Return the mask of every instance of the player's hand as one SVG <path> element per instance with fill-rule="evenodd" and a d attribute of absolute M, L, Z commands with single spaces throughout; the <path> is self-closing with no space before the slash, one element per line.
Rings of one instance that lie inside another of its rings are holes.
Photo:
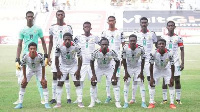
<path fill-rule="evenodd" d="M 154 78 L 151 78 L 150 81 L 150 86 L 153 87 L 154 87 L 155 82 Z"/>
<path fill-rule="evenodd" d="M 93 75 L 91 79 L 91 84 L 92 86 L 96 86 L 97 80 L 97 79 L 96 75 Z"/>
<path fill-rule="evenodd" d="M 111 79 L 112 85 L 117 85 L 118 80 L 117 79 L 116 75 L 113 75 Z"/>
<path fill-rule="evenodd" d="M 127 73 L 129 72 L 125 73 L 125 75 L 123 79 L 124 79 L 124 83 L 125 82 L 129 79 L 127 78 L 131 78 L 129 74 Z"/>
<path fill-rule="evenodd" d="M 23 88 L 25 88 L 27 84 L 27 78 L 23 78 L 22 83 L 21 84 Z"/>
<path fill-rule="evenodd" d="M 170 85 L 171 87 L 174 86 L 174 78 L 172 76 L 170 79 Z"/>
<path fill-rule="evenodd" d="M 52 62 L 50 56 L 48 59 L 48 65 L 51 66 Z"/>
<path fill-rule="evenodd" d="M 20 64 L 21 64 L 20 59 L 21 58 L 16 58 L 15 63 L 16 61 L 15 65 L 16 63 L 16 70 L 20 70 L 21 69 Z"/>
<path fill-rule="evenodd" d="M 46 54 L 44 54 L 45 64 L 45 68 L 48 64 L 48 55 Z"/>
<path fill-rule="evenodd" d="M 184 63 L 181 63 L 180 67 L 180 71 L 182 71 L 184 68 Z"/>
<path fill-rule="evenodd" d="M 81 76 L 80 75 L 80 70 L 77 70 L 74 75 L 75 77 L 76 75 L 76 80 L 80 80 Z"/>
<path fill-rule="evenodd" d="M 59 69 L 59 71 L 57 71 L 57 78 L 60 80 L 62 78 L 60 77 L 64 75 L 62 73 Z"/>
<path fill-rule="evenodd" d="M 137 78 L 140 78 L 142 83 L 143 81 L 144 83 L 144 76 L 142 71 L 138 76 Z"/>
<path fill-rule="evenodd" d="M 47 82 L 43 77 L 41 80 L 41 84 L 43 88 L 47 88 Z"/>

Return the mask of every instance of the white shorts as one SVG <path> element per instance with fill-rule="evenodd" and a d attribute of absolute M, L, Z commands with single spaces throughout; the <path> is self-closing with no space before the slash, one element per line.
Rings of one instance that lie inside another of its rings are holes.
<path fill-rule="evenodd" d="M 40 82 L 42 78 L 42 69 L 37 71 L 31 71 L 30 68 L 29 69 L 27 66 L 26 71 L 27 82 L 29 82 L 33 75 L 37 75 L 36 76 L 39 80 Z M 45 76 L 46 76 L 46 75 L 45 74 Z M 46 77 L 45 78 L 46 80 Z"/>
<path fill-rule="evenodd" d="M 149 69 L 150 65 L 149 60 L 147 61 L 145 61 L 144 69 L 144 73 L 146 76 L 150 76 L 150 67 Z"/>
<path fill-rule="evenodd" d="M 22 66 L 20 70 L 16 70 L 16 75 L 18 79 L 18 84 L 22 84 L 21 83 L 23 79 L 23 75 Z"/>
<path fill-rule="evenodd" d="M 170 84 L 171 73 L 171 69 L 170 68 L 166 69 L 160 69 L 154 68 L 153 74 L 154 72 L 153 76 L 155 81 L 155 85 L 158 85 L 159 83 L 160 77 L 161 79 L 164 78 L 165 84 Z"/>
<path fill-rule="evenodd" d="M 51 62 L 52 60 L 51 65 L 51 72 L 57 72 L 56 66 L 55 63 L 55 53 L 53 53 L 52 59 Z M 61 61 L 60 62 L 61 58 L 62 57 L 59 57 L 59 64 Z"/>
<path fill-rule="evenodd" d="M 92 76 L 92 73 L 90 65 L 82 65 L 81 70 L 80 74 L 81 72 L 81 77 L 80 81 L 84 81 L 86 77 L 86 74 L 88 74 L 88 80 L 91 80 Z"/>
<path fill-rule="evenodd" d="M 134 79 L 134 81 L 141 81 L 140 77 L 139 79 L 138 77 L 141 71 L 141 67 L 140 66 L 135 68 L 127 67 L 127 70 L 131 78 L 133 77 Z M 130 79 L 127 80 L 130 81 Z"/>
<path fill-rule="evenodd" d="M 75 72 L 77 71 L 78 67 L 75 63 L 73 66 L 66 68 L 68 67 L 62 67 L 61 65 L 60 70 L 62 72 L 63 76 L 62 75 L 60 80 L 58 78 L 58 82 L 59 81 L 65 81 L 66 78 L 68 73 L 70 74 L 73 81 L 77 81 L 76 78 L 76 76 L 74 76 Z"/>
<path fill-rule="evenodd" d="M 175 68 L 174 76 L 180 76 L 181 75 L 180 66 L 180 62 L 178 61 L 174 64 Z"/>
<path fill-rule="evenodd" d="M 104 69 L 96 68 L 95 71 L 97 79 L 97 82 L 101 82 L 101 78 L 104 74 L 106 76 L 106 80 L 111 82 L 111 77 L 112 79 L 113 73 L 114 71 L 112 67 L 108 67 L 110 68 Z"/>

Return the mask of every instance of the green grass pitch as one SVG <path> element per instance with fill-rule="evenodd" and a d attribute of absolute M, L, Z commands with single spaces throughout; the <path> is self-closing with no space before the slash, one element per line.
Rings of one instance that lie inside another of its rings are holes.
<path fill-rule="evenodd" d="M 143 111 L 162 112 L 174 111 L 185 112 L 200 112 L 200 85 L 199 87 L 200 81 L 200 54 L 199 50 L 200 48 L 200 44 L 197 45 L 185 45 L 185 68 L 181 75 L 182 93 L 181 100 L 183 104 L 181 105 L 177 105 L 177 110 L 171 110 L 169 107 L 169 103 L 165 105 L 160 105 L 162 98 L 162 94 L 161 83 L 156 88 L 156 96 L 155 94 L 156 107 L 153 109 L 144 109 L 140 107 L 141 103 L 141 99 L 139 89 L 138 87 L 136 98 L 137 102 L 135 104 L 129 105 L 129 108 L 125 109 L 119 109 L 115 108 L 113 91 L 111 85 L 111 92 L 112 102 L 108 104 L 104 104 L 106 96 L 105 87 L 105 77 L 103 77 L 102 82 L 98 84 L 98 98 L 103 102 L 100 104 L 96 104 L 94 108 L 90 108 L 86 107 L 90 104 L 90 94 L 89 90 L 90 86 L 90 83 L 87 79 L 84 84 L 83 97 L 83 102 L 86 108 L 78 108 L 77 104 L 66 104 L 66 94 L 65 89 L 63 90 L 62 103 L 62 108 L 56 109 L 52 109 L 54 108 L 48 110 L 44 108 L 44 105 L 40 104 L 40 97 L 36 86 L 35 75 L 31 80 L 27 87 L 25 95 L 23 104 L 23 108 L 19 110 L 14 109 L 15 105 L 12 104 L 18 97 L 19 87 L 17 83 L 17 78 L 15 75 L 15 60 L 17 45 L 0 45 L 0 86 L 0 112 L 10 112 L 14 111 L 19 112 L 47 112 L 45 111 L 54 112 L 66 112 L 73 111 L 71 112 L 79 111 L 86 112 L 90 111 L 105 112 L 109 111 L 122 112 L 122 111 L 131 112 L 135 111 L 139 112 Z M 50 71 L 50 67 L 46 67 L 46 74 L 48 83 L 49 97 L 50 101 L 52 94 L 51 86 L 52 78 L 52 74 Z M 75 88 L 71 80 L 71 98 L 73 102 L 76 98 Z M 122 107 L 124 102 L 123 93 L 123 81 L 121 75 L 121 86 L 120 90 L 121 100 Z M 149 101 L 149 97 L 146 78 L 145 77 L 146 91 L 146 100 L 147 106 Z M 131 97 L 131 89 L 129 91 L 129 101 Z M 168 95 L 168 101 L 169 99 L 169 93 Z M 52 108 L 55 105 L 51 105 Z M 130 86 L 129 90 L 131 88 L 131 84 Z"/>

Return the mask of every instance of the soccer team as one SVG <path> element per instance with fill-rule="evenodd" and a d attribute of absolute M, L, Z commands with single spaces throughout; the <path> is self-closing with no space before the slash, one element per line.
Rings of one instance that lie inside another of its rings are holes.
<path fill-rule="evenodd" d="M 97 97 L 98 90 L 97 86 L 100 81 L 101 83 L 101 78 L 104 74 L 106 77 L 106 91 L 107 95 L 105 103 L 109 103 L 112 99 L 110 93 L 110 85 L 113 84 L 113 89 L 116 107 L 121 109 L 120 98 L 120 71 L 124 66 L 124 72 L 122 73 L 124 81 L 124 103 L 123 108 L 128 108 L 130 104 L 137 102 L 135 98 L 138 85 L 140 86 L 140 91 L 142 100 L 141 107 L 145 108 L 154 108 L 156 102 L 154 101 L 155 87 L 158 83 L 159 79 L 163 79 L 163 100 L 161 104 L 167 104 L 167 84 L 169 88 L 170 98 L 170 108 L 175 109 L 174 98 L 176 94 L 176 104 L 182 104 L 180 99 L 181 95 L 181 89 L 180 78 L 181 72 L 184 68 L 184 50 L 183 39 L 174 33 L 176 27 L 174 21 L 168 21 L 167 24 L 168 33 L 159 39 L 157 38 L 155 33 L 148 30 L 148 19 L 145 17 L 141 17 L 140 22 L 141 30 L 132 34 L 128 37 L 129 43 L 125 45 L 125 39 L 122 31 L 118 30 L 115 26 L 116 22 L 116 18 L 113 16 L 109 16 L 107 21 L 109 28 L 102 32 L 101 38 L 94 35 L 91 32 L 92 27 L 90 22 L 84 22 L 83 25 L 84 34 L 73 37 L 73 32 L 72 27 L 64 22 L 65 14 L 64 10 L 58 10 L 56 13 L 57 23 L 52 25 L 49 29 L 49 44 L 48 53 L 41 28 L 38 27 L 33 24 L 34 18 L 34 14 L 31 10 L 26 13 L 27 26 L 20 31 L 20 35 L 18 43 L 16 61 L 16 66 L 19 86 L 20 87 L 18 100 L 13 104 L 17 104 L 15 108 L 18 109 L 22 108 L 23 98 L 24 100 L 25 89 L 32 76 L 35 75 L 41 99 L 41 103 L 45 105 L 45 108 L 51 108 L 49 104 L 57 103 L 53 108 L 57 108 L 61 107 L 62 88 L 65 83 L 67 98 L 67 103 L 71 103 L 69 74 L 76 88 L 77 99 L 72 103 L 77 103 L 80 108 L 84 107 L 82 100 L 83 94 L 84 82 L 88 73 L 88 78 L 91 82 L 90 90 L 91 102 L 88 107 L 94 107 L 96 103 L 102 103 Z M 52 91 L 52 100 L 48 101 L 49 95 L 47 87 L 47 81 L 45 75 L 45 66 L 50 65 L 52 74 L 53 72 Z M 146 75 L 148 83 L 148 87 L 150 98 L 148 107 L 146 106 L 145 95 L 144 74 Z M 44 55 L 38 52 L 38 38 L 41 39 Z M 132 99 L 128 102 L 129 85 L 132 80 Z M 22 43 L 24 40 L 24 46 L 22 59 L 20 62 L 20 56 L 22 49 Z M 180 47 L 181 58 L 179 58 L 178 50 Z M 119 50 L 122 45 L 123 51 Z M 98 50 L 94 48 L 100 46 Z M 175 89 L 174 86 L 174 81 L 175 83 Z M 153 47 L 155 43 L 155 48 Z"/>

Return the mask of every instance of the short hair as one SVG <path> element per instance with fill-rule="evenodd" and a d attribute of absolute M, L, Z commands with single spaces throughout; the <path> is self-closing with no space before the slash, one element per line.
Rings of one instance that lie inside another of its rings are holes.
<path fill-rule="evenodd" d="M 66 13 L 62 10 L 58 10 L 56 13 L 56 16 L 58 12 L 63 12 L 64 14 Z"/>
<path fill-rule="evenodd" d="M 173 23 L 175 27 L 175 22 L 173 21 L 168 21 L 167 24 L 168 27 L 168 23 Z"/>
<path fill-rule="evenodd" d="M 30 48 L 30 46 L 36 46 L 37 49 L 37 44 L 33 42 L 31 42 L 30 44 L 29 42 L 28 48 Z"/>
<path fill-rule="evenodd" d="M 100 45 L 102 41 L 105 40 L 108 42 L 108 46 L 109 44 L 109 40 L 107 38 L 103 37 L 102 37 L 100 41 Z"/>
<path fill-rule="evenodd" d="M 88 24 L 91 26 L 91 23 L 87 21 L 83 23 L 83 25 Z"/>
<path fill-rule="evenodd" d="M 148 23 L 148 21 L 147 17 L 141 17 L 140 20 L 141 23 L 141 20 L 147 20 Z"/>
<path fill-rule="evenodd" d="M 135 37 L 137 40 L 137 36 L 135 34 L 131 34 L 129 37 L 130 40 L 130 37 Z"/>
<path fill-rule="evenodd" d="M 31 11 L 27 11 L 26 14 L 27 17 L 27 14 L 31 13 L 32 14 L 34 15 L 35 14 Z"/>
<path fill-rule="evenodd" d="M 68 32 L 63 35 L 63 40 L 65 36 L 70 36 L 73 41 L 73 37 L 71 36 L 74 36 L 70 33 Z"/>
<path fill-rule="evenodd" d="M 108 19 L 110 18 L 114 18 L 112 19 L 116 20 L 115 16 L 109 16 Z"/>
<path fill-rule="evenodd" d="M 159 42 L 161 41 L 165 43 L 166 46 L 166 40 L 164 39 L 160 39 L 157 41 L 157 45 L 158 45 L 158 41 Z"/>

